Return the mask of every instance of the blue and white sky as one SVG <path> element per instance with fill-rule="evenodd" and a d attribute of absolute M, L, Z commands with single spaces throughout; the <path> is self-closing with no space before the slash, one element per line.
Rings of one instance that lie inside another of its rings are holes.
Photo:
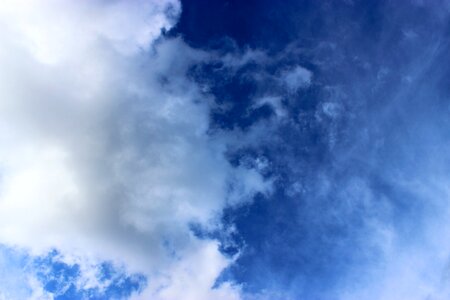
<path fill-rule="evenodd" d="M 188 300 L 449 300 L 450 292 L 450 0 L 340 0 L 330 1 L 284 0 L 0 0 L 0 300 L 58 300 L 87 299 Z"/>

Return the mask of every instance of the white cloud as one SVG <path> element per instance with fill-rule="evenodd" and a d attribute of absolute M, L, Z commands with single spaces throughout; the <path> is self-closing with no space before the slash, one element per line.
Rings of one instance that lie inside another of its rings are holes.
<path fill-rule="evenodd" d="M 0 243 L 21 246 L 39 255 L 56 246 L 67 260 L 109 259 L 126 265 L 129 271 L 145 273 L 152 282 L 145 293 L 153 293 L 155 299 L 179 299 L 182 292 L 183 299 L 238 299 L 239 290 L 227 283 L 211 291 L 214 280 L 231 261 L 219 252 L 216 241 L 201 241 L 189 231 L 189 224 L 195 222 L 211 227 L 218 226 L 217 219 L 228 200 L 234 204 L 240 198 L 248 199 L 256 191 L 267 192 L 268 186 L 255 170 L 232 168 L 224 158 L 227 142 L 225 138 L 213 138 L 207 135 L 209 110 L 197 86 L 184 75 L 189 65 L 206 57 L 205 53 L 192 50 L 179 39 L 159 40 L 161 29 L 170 29 L 181 6 L 178 2 L 170 0 L 96 1 L 36 0 L 31 1 L 3 1 L 0 5 L 0 123 Z M 228 195 L 231 182 L 241 182 L 243 186 L 233 189 L 239 194 Z"/>
<path fill-rule="evenodd" d="M 140 50 L 147 50 L 153 41 L 159 37 L 162 29 L 169 29 L 174 23 L 181 8 L 178 0 L 154 0 L 110 1 L 96 0 L 92 1 L 44 0 L 4 0 L 0 7 L 0 14 L 3 26 L 8 28 L 15 37 L 17 42 L 22 44 L 42 62 L 54 63 L 66 59 L 72 59 L 88 49 L 103 44 L 107 47 L 111 47 L 125 54 L 132 54 Z"/>

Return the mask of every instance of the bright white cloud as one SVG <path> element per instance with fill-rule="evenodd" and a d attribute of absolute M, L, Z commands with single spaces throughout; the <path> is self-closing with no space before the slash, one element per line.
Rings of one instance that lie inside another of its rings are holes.
<path fill-rule="evenodd" d="M 257 191 L 266 192 L 269 187 L 255 170 L 231 168 L 223 154 L 227 146 L 227 139 L 207 135 L 209 113 L 207 103 L 196 85 L 184 75 L 191 64 L 207 57 L 205 53 L 192 50 L 179 39 L 159 40 L 161 30 L 171 28 L 180 9 L 180 3 L 170 0 L 96 1 L 35 0 L 31 1 L 3 1 L 0 5 L 0 132 L 0 243 L 27 248 L 38 255 L 53 247 L 59 248 L 66 260 L 108 259 L 125 264 L 130 271 L 145 272 L 151 283 L 145 293 L 155 299 L 212 299 L 238 299 L 238 288 L 226 284 L 211 291 L 215 279 L 231 261 L 221 254 L 215 241 L 200 240 L 189 231 L 189 224 L 195 222 L 210 227 L 219 226 L 217 219 L 225 205 L 249 198 Z M 234 188 L 230 196 L 229 185 L 234 182 L 242 183 Z"/>
<path fill-rule="evenodd" d="M 154 0 L 110 1 L 96 0 L 92 1 L 42 0 L 4 0 L 0 7 L 0 14 L 3 26 L 8 28 L 16 41 L 33 53 L 42 62 L 55 63 L 66 59 L 71 60 L 75 56 L 80 57 L 82 53 L 90 48 L 100 46 L 111 47 L 124 54 L 132 54 L 140 50 L 147 50 L 153 41 L 159 37 L 162 29 L 169 29 L 174 23 L 181 8 L 180 3 L 176 0 Z"/>

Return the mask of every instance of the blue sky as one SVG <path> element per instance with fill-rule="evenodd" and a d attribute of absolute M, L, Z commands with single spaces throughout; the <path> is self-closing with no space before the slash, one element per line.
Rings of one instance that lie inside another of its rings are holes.
<path fill-rule="evenodd" d="M 449 300 L 450 226 L 450 57 L 450 1 L 436 1 L 326 1 L 126 0 L 102 1 L 4 0 L 0 5 L 0 233 L 0 300 L 34 299 L 277 300 L 384 299 Z"/>

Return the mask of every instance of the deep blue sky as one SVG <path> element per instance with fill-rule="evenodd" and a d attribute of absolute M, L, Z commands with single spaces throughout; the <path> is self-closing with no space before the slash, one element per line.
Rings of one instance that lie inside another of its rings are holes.
<path fill-rule="evenodd" d="M 267 157 L 271 163 L 266 175 L 276 178 L 276 192 L 268 198 L 260 197 L 251 205 L 227 211 L 224 220 L 237 226 L 236 242 L 245 247 L 236 263 L 224 274 L 242 283 L 250 291 L 280 291 L 280 299 L 335 299 L 338 288 L 363 284 L 369 274 L 370 266 L 382 260 L 380 245 L 371 245 L 369 240 L 374 230 L 372 222 L 391 225 L 407 246 L 413 238 L 420 240 L 423 221 L 433 208 L 427 205 L 427 201 L 405 187 L 398 185 L 394 177 L 399 174 L 408 180 L 420 178 L 438 154 L 445 149 L 440 138 L 449 134 L 448 36 L 450 25 L 447 12 L 441 11 L 445 3 L 424 4 L 401 1 L 183 1 L 183 12 L 174 32 L 195 48 L 214 50 L 222 55 L 241 53 L 249 49 L 259 49 L 269 54 L 273 61 L 265 64 L 250 62 L 234 72 L 208 64 L 197 66 L 193 72 L 195 79 L 209 85 L 217 102 L 230 104 L 231 108 L 214 112 L 211 117 L 213 127 L 246 129 L 262 119 L 272 117 L 274 112 L 268 107 L 251 109 L 253 98 L 266 94 L 281 95 L 289 117 L 256 145 L 229 152 L 235 162 L 246 157 Z M 256 74 L 264 73 L 275 74 L 294 65 L 301 65 L 314 73 L 313 82 L 309 87 L 292 94 L 277 89 L 269 79 L 259 82 L 253 79 Z M 335 103 L 336 115 L 325 115 L 321 109 L 324 102 Z M 431 146 L 437 152 L 429 153 Z M 293 192 L 292 185 L 299 188 Z"/>

